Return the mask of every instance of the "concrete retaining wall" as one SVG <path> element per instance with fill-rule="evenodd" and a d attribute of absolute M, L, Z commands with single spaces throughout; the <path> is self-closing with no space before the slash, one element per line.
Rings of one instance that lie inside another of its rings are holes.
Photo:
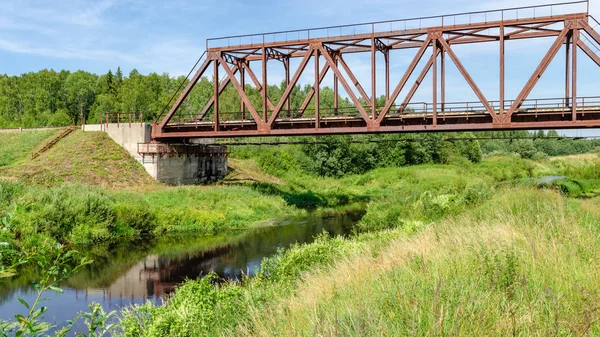
<path fill-rule="evenodd" d="M 179 185 L 202 184 L 218 180 L 224 177 L 227 173 L 227 157 L 220 155 L 201 155 L 197 154 L 167 155 L 149 155 L 141 156 L 138 152 L 138 143 L 150 143 L 152 140 L 151 136 L 152 128 L 151 124 L 128 123 L 122 124 L 110 123 L 107 125 L 96 124 L 90 125 L 85 125 L 82 129 L 85 131 L 104 131 L 118 144 L 128 151 L 132 157 L 142 164 L 147 172 L 155 179 L 166 184 L 173 185 Z M 197 146 L 207 146 L 199 144 Z"/>

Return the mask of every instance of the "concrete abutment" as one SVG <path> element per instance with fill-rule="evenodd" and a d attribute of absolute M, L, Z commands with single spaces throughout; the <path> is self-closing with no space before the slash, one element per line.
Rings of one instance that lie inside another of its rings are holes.
<path fill-rule="evenodd" d="M 104 132 L 112 139 L 126 150 L 134 158 L 143 165 L 146 171 L 155 179 L 160 182 L 171 185 L 183 185 L 202 184 L 216 181 L 223 178 L 227 173 L 227 152 L 225 146 L 215 144 L 213 140 L 204 140 L 200 143 L 186 144 L 163 144 L 151 143 L 152 125 L 147 123 L 119 123 L 110 123 L 108 124 L 94 124 L 82 126 L 83 131 L 92 132 Z"/>

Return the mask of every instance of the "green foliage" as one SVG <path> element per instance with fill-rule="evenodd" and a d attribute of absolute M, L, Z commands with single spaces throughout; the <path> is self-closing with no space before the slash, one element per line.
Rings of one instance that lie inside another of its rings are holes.
<path fill-rule="evenodd" d="M 20 298 L 18 300 L 28 311 L 26 315 L 17 314 L 14 321 L 0 321 L 0 333 L 5 336 L 14 333 L 15 336 L 44 336 L 55 326 L 47 322 L 44 317 L 48 307 L 41 305 L 47 300 L 41 296 L 47 291 L 53 291 L 59 293 L 64 292 L 57 286 L 63 281 L 75 273 L 81 268 L 91 262 L 84 258 L 79 261 L 75 261 L 76 251 L 70 250 L 67 251 L 63 246 L 58 245 L 48 250 L 41 250 L 30 258 L 40 267 L 40 280 L 32 285 L 37 293 L 35 300 L 30 303 Z M 63 335 L 68 331 L 63 329 Z"/>
<path fill-rule="evenodd" d="M 290 140 L 306 143 L 301 145 L 274 146 L 242 146 L 237 148 L 233 156 L 237 158 L 254 159 L 266 172 L 279 176 L 283 176 L 300 173 L 321 176 L 338 177 L 354 174 L 361 174 L 377 168 L 386 167 L 396 167 L 432 163 L 448 163 L 452 157 L 461 157 L 475 163 L 481 161 L 481 151 L 477 140 L 462 140 L 454 142 L 443 141 L 444 134 L 419 134 L 411 135 L 393 134 L 391 135 L 334 136 L 306 137 L 288 137 L 280 141 Z M 467 139 L 475 137 L 471 133 L 458 134 L 458 137 Z"/>
<path fill-rule="evenodd" d="M 489 156 L 498 155 L 503 155 L 512 153 L 517 154 L 522 158 L 538 160 L 543 159 L 547 156 L 560 156 L 586 153 L 590 152 L 598 146 L 597 141 L 578 139 L 560 139 L 558 133 L 554 130 L 550 130 L 547 134 L 542 131 L 531 133 L 527 131 L 509 131 L 487 132 L 480 133 L 482 137 L 489 137 L 493 140 L 484 140 L 480 141 L 481 149 L 484 154 Z M 525 139 L 534 137 L 536 139 Z"/>
<path fill-rule="evenodd" d="M 182 285 L 163 307 L 157 307 L 150 303 L 137 307 L 132 310 L 123 312 L 122 326 L 123 336 L 191 336 L 202 335 L 206 336 L 217 335 L 221 331 L 234 327 L 240 319 L 247 317 L 247 303 L 242 288 L 234 284 L 221 288 L 213 284 L 216 280 L 216 275 L 210 274 L 198 280 L 191 280 Z"/>
<path fill-rule="evenodd" d="M 117 204 L 115 209 L 117 221 L 117 225 L 127 226 L 132 228 L 139 234 L 147 234 L 152 232 L 157 226 L 156 216 L 147 202 L 138 199 L 129 204 Z"/>

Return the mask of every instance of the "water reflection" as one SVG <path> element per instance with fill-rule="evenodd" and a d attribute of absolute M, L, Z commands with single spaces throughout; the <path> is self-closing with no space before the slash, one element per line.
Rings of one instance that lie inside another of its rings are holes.
<path fill-rule="evenodd" d="M 96 246 L 87 249 L 95 263 L 68 280 L 63 286 L 66 290 L 64 294 L 48 294 L 51 300 L 46 304 L 49 308 L 46 318 L 54 317 L 57 322 L 63 322 L 74 317 L 78 311 L 85 310 L 88 304 L 94 302 L 101 303 L 106 310 L 113 310 L 131 304 L 142 303 L 147 300 L 159 300 L 172 291 L 178 285 L 187 279 L 193 279 L 213 272 L 223 279 L 238 280 L 245 274 L 252 275 L 257 272 L 263 258 L 275 254 L 277 250 L 298 243 L 312 242 L 315 236 L 323 232 L 333 235 L 347 235 L 362 214 L 352 214 L 338 217 L 322 218 L 309 216 L 299 219 L 287 220 L 276 224 L 251 231 L 201 238 L 168 238 Z M 24 310 L 16 298 L 21 297 L 28 301 L 33 300 L 34 292 L 30 285 L 37 277 L 34 270 L 24 270 L 20 277 L 4 283 L 0 289 L 0 319 L 7 319 Z"/>

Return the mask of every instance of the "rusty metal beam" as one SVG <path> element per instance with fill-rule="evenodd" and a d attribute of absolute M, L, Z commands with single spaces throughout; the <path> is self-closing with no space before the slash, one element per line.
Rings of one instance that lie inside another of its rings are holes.
<path fill-rule="evenodd" d="M 252 70 L 248 63 L 243 63 L 242 65 L 257 89 L 261 95 L 262 97 L 264 94 L 264 90 L 263 86 L 255 74 Z M 271 100 L 267 97 L 267 104 L 269 108 L 269 109 L 274 110 L 274 105 Z"/>
<path fill-rule="evenodd" d="M 304 71 L 312 55 L 314 55 L 314 50 L 311 49 L 312 53 L 307 54 L 300 64 L 290 83 L 287 86 L 282 96 L 274 110 L 268 122 L 268 125 L 271 126 L 276 119 L 278 117 L 283 106 L 289 98 L 289 97 L 300 77 Z M 318 73 L 315 75 L 318 76 Z"/>
<path fill-rule="evenodd" d="M 351 35 L 352 40 L 369 40 L 374 34 L 375 38 L 384 39 L 388 37 L 397 37 L 401 38 L 402 36 L 418 34 L 427 34 L 428 31 L 440 31 L 444 33 L 447 31 L 457 31 L 484 28 L 496 28 L 503 24 L 506 26 L 517 25 L 528 25 L 544 23 L 551 23 L 551 24 L 573 20 L 586 20 L 587 14 L 585 13 L 572 14 L 549 16 L 532 18 L 491 21 L 478 23 L 462 24 L 451 26 L 442 26 L 402 30 L 397 30 L 386 32 L 370 33 Z M 244 50 L 256 48 L 257 44 L 251 45 L 232 46 L 213 48 L 209 49 L 212 51 L 220 51 L 227 52 L 239 49 Z M 324 44 L 332 43 L 338 41 L 348 41 L 348 36 L 332 36 L 318 39 Z M 310 39 L 303 39 L 293 42 L 297 45 L 305 44 L 309 44 L 314 41 Z M 271 42 L 263 44 L 266 47 L 277 47 L 282 42 Z"/>
<path fill-rule="evenodd" d="M 564 42 L 566 36 L 569 31 L 569 29 L 565 27 L 559 35 L 543 59 L 515 100 L 511 106 L 508 112 L 508 117 L 510 118 L 514 112 L 523 102 L 527 97 L 554 57 Z"/>
<path fill-rule="evenodd" d="M 576 29 L 572 31 L 572 69 L 571 73 L 572 77 L 571 85 L 572 89 L 572 121 L 576 123 L 577 117 L 577 72 L 578 74 L 577 67 L 577 46 L 579 42 L 580 32 Z"/>
<path fill-rule="evenodd" d="M 336 65 L 333 59 L 329 53 L 325 49 L 321 43 L 318 47 L 325 59 L 329 66 L 334 72 L 340 82 L 355 105 L 364 120 L 369 127 L 373 124 L 369 117 L 361 103 L 356 96 Z M 337 58 L 341 61 L 341 58 Z"/>
<path fill-rule="evenodd" d="M 479 88 L 475 83 L 469 74 L 453 51 L 443 38 L 438 40 L 445 52 L 446 52 L 457 68 L 481 102 L 485 107 L 488 112 L 492 117 L 495 122 L 498 117 L 495 112 Z"/>
<path fill-rule="evenodd" d="M 363 88 L 358 80 L 353 73 L 350 68 L 346 63 L 344 59 L 343 59 L 340 54 L 337 59 L 338 59 L 339 63 L 344 69 L 359 92 L 362 97 L 365 101 L 368 106 L 372 106 L 371 100 L 364 89 Z"/>
<path fill-rule="evenodd" d="M 195 119 L 199 120 L 202 120 L 211 108 L 212 108 L 215 101 L 215 97 L 216 96 L 212 95 L 208 102 L 200 112 L 197 118 Z M 219 90 L 218 95 L 222 94 L 225 89 L 230 82 L 230 79 L 231 78 L 227 77 L 221 81 L 219 85 Z M 234 66 L 234 76 L 239 70 L 238 66 Z"/>
<path fill-rule="evenodd" d="M 421 72 L 414 83 L 406 97 L 400 106 L 398 110 L 398 112 L 403 112 L 409 103 L 420 86 L 420 85 L 428 73 L 432 66 L 435 58 L 431 56 Z"/>
<path fill-rule="evenodd" d="M 383 119 L 388 113 L 391 107 L 404 87 L 406 83 L 414 71 L 419 62 L 423 56 L 431 41 L 431 37 L 429 35 L 424 43 L 423 43 L 415 56 L 409 66 L 407 70 L 393 92 L 390 97 L 389 102 L 385 106 L 380 113 L 378 118 L 375 124 L 379 125 Z"/>
<path fill-rule="evenodd" d="M 297 118 L 302 117 L 303 113 L 307 109 L 310 102 L 314 96 L 315 92 L 315 90 L 314 86 L 312 87 L 311 87 L 300 108 L 296 115 Z M 319 79 L 320 83 L 321 83 L 328 72 L 329 68 L 330 70 L 329 64 L 326 63 L 323 67 L 320 72 Z"/>
<path fill-rule="evenodd" d="M 168 113 L 158 126 L 161 130 L 172 118 L 183 102 L 187 97 L 197 82 L 204 73 L 209 66 L 213 60 L 209 55 L 200 67 L 199 69 L 190 81 L 182 93 L 171 108 Z"/>
<path fill-rule="evenodd" d="M 244 90 L 233 74 L 233 72 L 219 55 L 219 59 L 223 65 L 224 68 L 232 83 L 236 89 L 241 98 L 244 102 L 247 108 L 250 112 L 253 118 L 257 124 L 260 131 L 265 128 L 264 123 L 258 114 L 258 113 L 252 104 Z"/>
<path fill-rule="evenodd" d="M 599 56 L 580 39 L 577 42 L 577 44 L 581 49 L 583 51 L 599 66 L 600 66 L 600 56 Z"/>

